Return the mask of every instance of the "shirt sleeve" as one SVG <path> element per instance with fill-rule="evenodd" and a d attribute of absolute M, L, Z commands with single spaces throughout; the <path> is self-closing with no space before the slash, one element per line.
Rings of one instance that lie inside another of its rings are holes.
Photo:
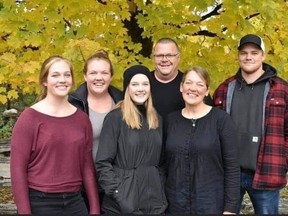
<path fill-rule="evenodd" d="M 285 110 L 284 125 L 285 141 L 286 157 L 286 167 L 288 171 L 288 93 L 286 93 L 285 96 L 286 109 Z"/>
<path fill-rule="evenodd" d="M 225 114 L 221 121 L 223 121 L 221 126 L 220 134 L 222 153 L 223 157 L 224 171 L 225 180 L 224 181 L 225 187 L 224 196 L 225 203 L 224 207 L 224 211 L 227 211 L 236 213 L 238 204 L 240 197 L 240 167 L 238 161 L 238 144 L 236 140 L 237 136 L 237 132 L 236 127 L 229 115 L 225 113 Z"/>
<path fill-rule="evenodd" d="M 100 207 L 99 200 L 97 183 L 96 179 L 96 175 L 93 161 L 92 156 L 92 138 L 93 136 L 92 131 L 92 127 L 90 122 L 88 118 L 87 121 L 87 127 L 86 146 L 87 148 L 85 152 L 86 152 L 85 161 L 83 168 L 84 169 L 83 174 L 83 182 L 87 196 L 89 201 L 90 211 L 89 213 L 93 215 L 94 214 L 100 214 Z"/>
<path fill-rule="evenodd" d="M 122 121 L 122 117 L 119 115 L 115 115 L 115 112 L 111 111 L 114 113 L 108 113 L 104 120 L 102 129 L 100 137 L 99 145 L 96 157 L 96 167 L 98 179 L 99 184 L 106 194 L 110 196 L 114 196 L 115 191 L 119 185 L 120 181 L 113 168 L 114 159 L 115 159 L 117 152 L 118 136 L 119 138 L 121 124 L 118 122 Z"/>
<path fill-rule="evenodd" d="M 11 181 L 14 200 L 16 204 L 18 213 L 21 214 L 31 214 L 31 211 L 29 199 L 28 178 L 28 166 L 32 150 L 33 143 L 34 137 L 34 133 L 36 125 L 34 127 L 28 114 L 24 111 L 15 124 L 13 130 L 11 140 L 11 164 L 10 168 L 11 174 Z"/>

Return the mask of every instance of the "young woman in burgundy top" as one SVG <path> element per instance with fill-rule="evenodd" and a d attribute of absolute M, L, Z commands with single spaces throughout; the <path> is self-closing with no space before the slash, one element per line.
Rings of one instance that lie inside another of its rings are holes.
<path fill-rule="evenodd" d="M 90 121 L 86 114 L 69 103 L 67 99 L 69 91 L 73 83 L 73 71 L 71 63 L 65 58 L 58 56 L 52 56 L 44 62 L 41 69 L 40 78 L 41 93 L 39 102 L 24 110 L 14 126 L 11 143 L 11 176 L 13 193 L 18 213 L 23 214 L 55 215 L 58 214 L 76 215 L 99 214 L 99 201 L 95 175 L 95 171 L 92 158 L 92 129 Z M 88 212 L 80 192 L 82 184 L 86 189 L 90 207 Z"/>

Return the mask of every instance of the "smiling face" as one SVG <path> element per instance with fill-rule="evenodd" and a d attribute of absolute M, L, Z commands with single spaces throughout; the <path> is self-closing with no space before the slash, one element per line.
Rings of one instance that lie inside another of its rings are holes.
<path fill-rule="evenodd" d="M 180 89 L 181 93 L 182 91 L 182 96 L 187 106 L 188 105 L 197 105 L 203 103 L 204 103 L 204 97 L 209 95 L 209 90 L 208 85 L 204 79 L 194 71 L 192 70 L 185 75 L 185 78 L 181 84 Z"/>
<path fill-rule="evenodd" d="M 112 80 L 112 76 L 111 71 L 110 64 L 106 61 L 102 59 L 92 59 L 87 65 L 87 71 L 85 75 L 84 74 L 84 78 L 87 83 L 88 92 L 91 94 L 101 94 L 104 92 L 108 91 L 108 88 Z"/>
<path fill-rule="evenodd" d="M 50 66 L 49 70 L 48 75 L 45 82 L 43 84 L 47 89 L 47 96 L 66 97 L 68 94 L 72 86 L 73 82 L 72 74 L 68 63 L 62 60 L 60 60 L 55 62 Z"/>
<path fill-rule="evenodd" d="M 265 59 L 265 55 L 263 51 L 257 46 L 253 44 L 249 43 L 244 45 L 243 46 L 240 51 L 239 49 L 238 55 L 238 59 L 239 63 L 242 73 L 251 74 L 257 73 L 262 74 L 263 69 L 262 68 L 262 64 Z"/>
<path fill-rule="evenodd" d="M 141 105 L 145 103 L 148 99 L 150 95 L 150 84 L 149 80 L 147 76 L 143 74 L 137 74 L 135 75 L 134 75 L 130 81 L 130 82 L 127 89 L 131 99 L 136 105 Z"/>
<path fill-rule="evenodd" d="M 177 75 L 178 71 L 178 67 L 180 60 L 180 56 L 179 51 L 177 47 L 174 43 L 170 42 L 166 42 L 164 43 L 159 43 L 155 46 L 153 56 L 154 60 L 155 74 L 159 79 L 164 81 L 168 81 L 172 79 Z"/>

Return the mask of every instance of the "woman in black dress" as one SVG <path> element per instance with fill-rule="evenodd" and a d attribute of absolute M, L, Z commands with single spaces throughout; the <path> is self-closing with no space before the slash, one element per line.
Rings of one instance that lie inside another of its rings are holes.
<path fill-rule="evenodd" d="M 167 179 L 165 188 L 168 201 L 168 208 L 167 213 L 174 214 L 184 213 L 187 214 L 221 214 L 236 213 L 239 200 L 240 191 L 239 180 L 239 168 L 237 156 L 237 146 L 236 139 L 237 135 L 236 128 L 229 115 L 224 111 L 205 104 L 203 100 L 209 93 L 209 75 L 205 70 L 199 67 L 192 67 L 184 74 L 180 89 L 183 98 L 185 102 L 185 107 L 181 110 L 171 113 L 168 117 L 168 122 L 165 154 L 166 158 L 166 167 Z"/>

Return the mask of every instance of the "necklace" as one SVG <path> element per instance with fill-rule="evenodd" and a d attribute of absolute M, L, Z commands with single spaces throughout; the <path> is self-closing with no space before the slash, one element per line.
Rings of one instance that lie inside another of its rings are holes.
<path fill-rule="evenodd" d="M 195 128 L 195 126 L 197 119 L 193 119 L 193 117 L 191 120 L 193 128 L 194 126 Z"/>

